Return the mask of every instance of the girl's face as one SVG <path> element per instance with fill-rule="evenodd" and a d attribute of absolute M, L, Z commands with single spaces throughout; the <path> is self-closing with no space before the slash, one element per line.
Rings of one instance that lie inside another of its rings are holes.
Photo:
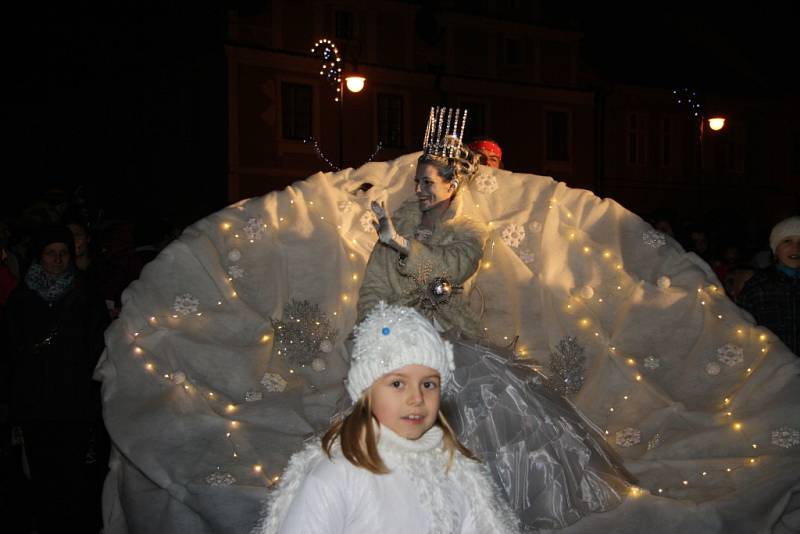
<path fill-rule="evenodd" d="M 416 440 L 431 428 L 437 420 L 440 402 L 440 376 L 436 370 L 423 365 L 408 365 L 384 375 L 375 381 L 370 390 L 372 413 L 382 426 L 388 427 L 398 435 L 411 440 Z"/>
<path fill-rule="evenodd" d="M 775 253 L 779 262 L 788 267 L 796 269 L 800 268 L 800 236 L 794 235 L 796 236 L 789 236 L 784 239 L 777 245 Z"/>
<path fill-rule="evenodd" d="M 435 166 L 430 164 L 418 164 L 415 177 L 415 193 L 418 199 L 420 210 L 424 212 L 443 205 L 448 202 L 455 192 L 455 188 L 452 183 L 445 180 Z"/>
<path fill-rule="evenodd" d="M 48 245 L 44 248 L 40 259 L 42 267 L 47 274 L 55 275 L 59 275 L 65 272 L 69 266 L 70 256 L 69 248 L 66 244 L 56 242 Z"/>

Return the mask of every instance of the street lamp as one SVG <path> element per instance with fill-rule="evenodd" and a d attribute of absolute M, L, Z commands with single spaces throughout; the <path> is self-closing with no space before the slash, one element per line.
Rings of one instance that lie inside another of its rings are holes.
<path fill-rule="evenodd" d="M 712 130 L 717 131 L 721 130 L 724 127 L 726 119 L 723 117 L 715 116 L 708 119 L 709 128 Z"/>
<path fill-rule="evenodd" d="M 334 100 L 338 105 L 339 156 L 339 169 L 343 167 L 343 118 L 344 88 L 353 93 L 357 93 L 364 89 L 366 78 L 357 73 L 357 65 L 354 65 L 354 72 L 342 79 L 343 63 L 339 51 L 334 42 L 326 38 L 322 38 L 317 41 L 311 50 L 312 54 L 320 54 L 323 60 L 319 74 L 328 80 L 331 87 L 335 87 L 336 93 Z"/>

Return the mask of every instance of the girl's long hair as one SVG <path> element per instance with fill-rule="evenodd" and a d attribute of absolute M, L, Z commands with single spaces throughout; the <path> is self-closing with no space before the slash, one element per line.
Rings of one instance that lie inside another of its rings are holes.
<path fill-rule="evenodd" d="M 377 437 L 374 429 L 369 392 L 365 392 L 356 402 L 350 413 L 334 422 L 322 438 L 322 446 L 327 456 L 331 459 L 332 449 L 338 438 L 342 452 L 346 459 L 356 466 L 367 470 L 375 474 L 387 474 L 389 471 L 379 454 L 377 446 Z M 451 466 L 456 451 L 469 459 L 478 461 L 477 457 L 465 446 L 458 439 L 440 409 L 435 424 L 443 430 L 443 444 L 448 453 L 448 461 L 447 470 Z"/>

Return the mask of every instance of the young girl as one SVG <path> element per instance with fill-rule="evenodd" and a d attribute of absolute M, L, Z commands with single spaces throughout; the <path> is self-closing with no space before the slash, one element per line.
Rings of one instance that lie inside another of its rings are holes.
<path fill-rule="evenodd" d="M 253 533 L 479 533 L 518 533 L 516 518 L 504 502 L 497 499 L 494 485 L 487 471 L 457 439 L 439 409 L 441 392 L 451 379 L 454 366 L 452 345 L 440 337 L 430 322 L 412 308 L 389 306 L 382 302 L 356 328 L 351 368 L 348 374 L 347 389 L 355 404 L 351 412 L 329 429 L 320 442 L 316 440 L 292 457 L 278 488 L 265 507 L 263 517 Z"/>

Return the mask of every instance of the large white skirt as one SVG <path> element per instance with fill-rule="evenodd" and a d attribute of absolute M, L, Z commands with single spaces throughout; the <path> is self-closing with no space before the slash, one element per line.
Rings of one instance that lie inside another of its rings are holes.
<path fill-rule="evenodd" d="M 771 332 L 759 327 L 725 296 L 709 267 L 620 205 L 543 177 L 482 168 L 482 175 L 463 193 L 468 215 L 491 223 L 492 235 L 470 298 L 493 345 L 514 344 L 517 355 L 553 378 L 639 481 L 620 505 L 606 512 L 592 513 L 564 528 L 563 532 L 593 532 L 600 528 L 621 532 L 748 532 L 800 530 L 795 490 L 800 480 L 800 391 L 797 360 Z M 366 219 L 370 200 L 385 200 L 391 211 L 411 196 L 416 153 L 392 161 L 313 176 L 282 191 L 238 203 L 195 223 L 161 253 L 125 292 L 122 315 L 106 333 L 107 347 L 96 372 L 103 383 L 104 415 L 115 448 L 104 498 L 107 532 L 247 532 L 258 519 L 260 505 L 288 459 L 306 437 L 326 427 L 339 402 L 346 365 L 343 340 L 353 326 L 360 279 L 376 235 Z M 331 342 L 295 350 L 287 343 L 310 333 Z M 365 181 L 374 185 L 365 193 L 356 193 Z M 304 334 L 291 326 L 299 317 Z"/>

